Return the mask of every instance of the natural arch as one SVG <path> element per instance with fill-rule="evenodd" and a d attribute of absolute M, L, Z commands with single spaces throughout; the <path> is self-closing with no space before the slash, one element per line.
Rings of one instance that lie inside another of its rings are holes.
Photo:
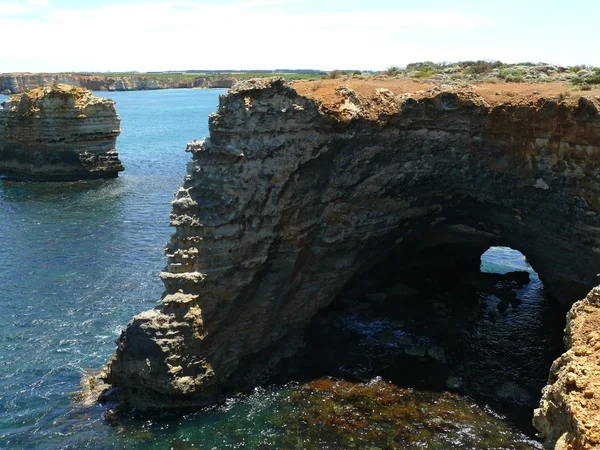
<path fill-rule="evenodd" d="M 177 228 L 166 250 L 170 262 L 161 277 L 167 286 L 161 307 L 136 316 L 118 340 L 118 349 L 103 377 L 120 391 L 130 404 L 140 407 L 199 405 L 212 402 L 228 391 L 251 386 L 282 359 L 293 354 L 301 346 L 305 327 L 350 281 L 386 259 L 393 252 L 408 267 L 418 259 L 438 262 L 441 270 L 471 266 L 478 271 L 481 254 L 491 246 L 504 245 L 523 251 L 542 279 L 549 295 L 567 304 L 583 297 L 595 281 L 600 255 L 596 246 L 600 238 L 600 221 L 598 197 L 600 126 L 596 102 L 585 98 L 562 101 L 546 99 L 495 104 L 468 89 L 424 90 L 411 96 L 380 89 L 361 96 L 345 85 L 335 90 L 333 104 L 311 98 L 310 84 L 291 87 L 280 81 L 252 81 L 238 85 L 221 99 L 218 112 L 210 118 L 210 140 L 189 144 L 195 163 L 173 202 L 172 224 Z"/>
<path fill-rule="evenodd" d="M 482 257 L 481 272 L 478 261 L 448 260 L 450 247 L 442 246 L 425 252 L 393 252 L 382 262 L 365 272 L 356 275 L 341 290 L 331 304 L 317 313 L 304 333 L 305 344 L 296 355 L 278 366 L 275 381 L 287 381 L 291 376 L 296 381 L 312 380 L 325 375 L 363 381 L 379 376 L 400 386 L 416 387 L 426 390 L 444 390 L 457 391 L 490 406 L 532 434 L 531 420 L 552 363 L 564 350 L 562 340 L 566 310 L 554 301 L 546 299 L 542 283 L 520 253 L 512 250 L 510 259 L 496 249 L 491 263 L 486 252 Z"/>

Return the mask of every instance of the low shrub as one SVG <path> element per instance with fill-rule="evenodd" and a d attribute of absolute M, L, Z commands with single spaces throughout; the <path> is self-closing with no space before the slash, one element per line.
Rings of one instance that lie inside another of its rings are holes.
<path fill-rule="evenodd" d="M 478 75 L 488 73 L 494 69 L 502 67 L 503 63 L 499 61 L 477 60 L 479 61 L 464 61 L 459 63 L 460 66 L 464 68 L 465 72 L 472 74 Z"/>
<path fill-rule="evenodd" d="M 388 76 L 396 76 L 400 74 L 402 70 L 400 67 L 396 66 L 391 66 L 387 68 L 385 74 Z"/>
<path fill-rule="evenodd" d="M 498 75 L 499 78 L 504 80 L 507 82 L 524 82 L 525 73 L 525 69 L 511 68 L 504 68 L 506 69 L 501 69 Z"/>

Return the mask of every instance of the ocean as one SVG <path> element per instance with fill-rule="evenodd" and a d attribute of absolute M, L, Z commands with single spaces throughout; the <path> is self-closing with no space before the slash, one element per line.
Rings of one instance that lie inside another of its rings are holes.
<path fill-rule="evenodd" d="M 406 448 L 542 448 L 531 438 L 531 431 L 509 419 L 481 399 L 393 385 L 373 372 L 364 381 L 321 378 L 308 383 L 304 380 L 257 388 L 252 394 L 234 396 L 224 404 L 201 410 L 149 414 L 131 413 L 114 422 L 105 420 L 102 406 L 85 408 L 74 402 L 83 370 L 102 368 L 116 348 L 114 342 L 123 326 L 137 313 L 158 306 L 163 289 L 158 275 L 167 262 L 162 250 L 172 230 L 168 226 L 171 199 L 182 181 L 191 157 L 184 151 L 187 141 L 208 136 L 207 119 L 225 90 L 163 90 L 96 93 L 115 100 L 122 120 L 122 132 L 116 145 L 126 170 L 117 179 L 62 183 L 23 183 L 0 180 L 0 310 L 0 448 L 21 449 L 145 449 Z M 544 307 L 543 287 L 535 275 L 523 294 L 524 304 L 496 319 L 499 341 L 509 332 L 543 333 Z M 497 247 L 484 258 L 482 270 L 496 272 L 523 269 L 532 271 L 520 253 Z M 359 327 L 349 323 L 348 330 L 367 335 L 381 325 L 379 321 Z M 360 425 L 347 418 L 353 414 L 364 418 Z M 372 416 L 384 410 L 387 416 Z M 476 337 L 483 329 L 473 330 Z"/>

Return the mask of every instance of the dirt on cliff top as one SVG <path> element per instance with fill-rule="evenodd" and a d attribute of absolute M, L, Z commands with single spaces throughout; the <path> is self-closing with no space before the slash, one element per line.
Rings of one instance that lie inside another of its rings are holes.
<path fill-rule="evenodd" d="M 88 92 L 86 89 L 77 86 L 64 84 L 53 84 L 48 86 L 34 88 L 26 91 L 21 94 L 27 96 L 30 100 L 34 101 L 45 96 L 49 94 L 58 94 L 80 96 Z"/>
<path fill-rule="evenodd" d="M 471 98 L 479 97 L 490 107 L 502 104 L 511 105 L 533 105 L 544 99 L 576 103 L 581 96 L 591 99 L 600 107 L 600 89 L 596 89 L 584 91 L 573 86 L 562 82 L 538 83 L 482 83 L 445 85 L 423 80 L 404 78 L 342 78 L 325 80 L 292 82 L 292 86 L 299 94 L 318 101 L 323 110 L 335 115 L 348 116 L 348 99 L 350 94 L 350 101 L 360 105 L 361 113 L 364 117 L 373 118 L 381 114 L 394 113 L 394 106 L 391 101 L 385 101 L 385 97 L 396 98 L 396 105 L 399 98 L 409 95 L 416 99 L 433 96 L 441 90 L 453 91 Z"/>
<path fill-rule="evenodd" d="M 6 101 L 12 106 L 14 106 L 13 110 L 18 113 L 25 116 L 37 113 L 42 107 L 39 103 L 46 97 L 54 96 L 62 98 L 65 101 L 72 107 L 78 109 L 83 109 L 92 104 L 100 103 L 113 104 L 112 100 L 110 100 L 94 96 L 92 92 L 84 88 L 77 86 L 65 84 L 53 84 L 48 86 L 33 88 L 26 91 L 20 94 L 14 94 Z"/>

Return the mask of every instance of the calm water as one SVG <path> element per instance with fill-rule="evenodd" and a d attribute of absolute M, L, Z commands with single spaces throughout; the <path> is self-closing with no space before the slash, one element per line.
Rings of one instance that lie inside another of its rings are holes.
<path fill-rule="evenodd" d="M 92 182 L 35 184 L 0 181 L 0 307 L 3 313 L 0 317 L 0 448 L 159 448 L 336 448 L 335 434 L 325 431 L 317 437 L 302 428 L 310 408 L 306 388 L 295 384 L 256 390 L 253 394 L 230 400 L 227 404 L 195 413 L 125 418 L 116 426 L 103 421 L 101 408 L 82 409 L 70 401 L 84 368 L 101 368 L 115 349 L 114 339 L 133 315 L 157 305 L 163 289 L 158 274 L 166 262 L 162 250 L 169 237 L 168 217 L 172 195 L 182 181 L 190 156 L 183 151 L 188 140 L 207 136 L 207 115 L 215 110 L 221 90 L 169 90 L 99 94 L 114 99 L 122 119 L 122 132 L 117 145 L 126 170 L 118 179 Z M 421 394 L 406 405 L 433 405 L 450 401 L 457 412 L 464 412 L 465 421 L 443 428 L 433 416 L 427 426 L 417 423 L 404 424 L 411 430 L 436 430 L 437 435 L 413 442 L 416 449 L 428 441 L 431 448 L 528 448 L 536 445 L 508 426 L 492 412 L 465 399 L 440 399 L 439 395 Z M 485 261 L 485 270 L 505 270 L 526 265 L 520 254 L 501 250 Z M 344 399 L 337 399 L 330 416 L 353 406 Z M 489 429 L 505 440 L 489 442 Z M 316 401 L 325 401 L 322 393 L 314 393 Z M 475 416 L 484 418 L 478 423 L 468 423 Z M 357 439 L 354 448 L 365 448 Z M 403 417 L 404 412 L 393 411 Z"/>

